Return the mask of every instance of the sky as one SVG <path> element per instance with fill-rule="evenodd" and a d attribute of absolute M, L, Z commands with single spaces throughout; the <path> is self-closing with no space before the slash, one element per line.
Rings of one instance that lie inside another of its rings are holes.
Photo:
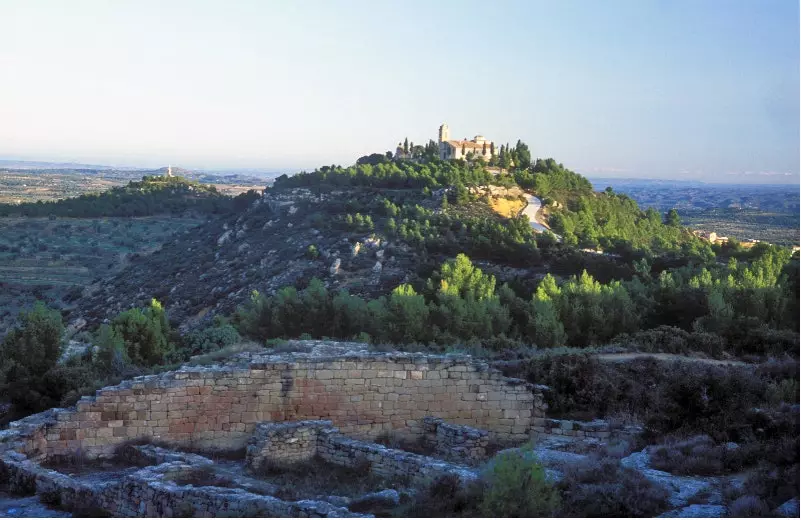
<path fill-rule="evenodd" d="M 454 139 L 481 134 L 498 143 L 526 141 L 535 157 L 552 157 L 575 171 L 594 177 L 641 177 L 729 182 L 799 183 L 799 4 L 797 0 L 587 0 L 474 2 L 470 0 L 170 1 L 0 0 L 0 158 L 83 162 L 142 167 L 309 169 L 325 164 L 352 164 L 360 155 L 391 150 L 405 137 L 420 144 L 437 137 L 437 126 L 447 121 Z"/>

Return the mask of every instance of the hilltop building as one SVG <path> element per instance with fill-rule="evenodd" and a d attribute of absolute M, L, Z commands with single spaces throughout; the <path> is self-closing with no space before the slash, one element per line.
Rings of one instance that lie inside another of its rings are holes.
<path fill-rule="evenodd" d="M 693 232 L 696 236 L 713 244 L 722 244 L 728 241 L 728 237 L 719 235 L 715 232 L 708 232 L 701 230 L 694 230 Z"/>
<path fill-rule="evenodd" d="M 476 157 L 481 156 L 487 161 L 496 154 L 495 146 L 493 142 L 488 141 L 484 136 L 478 135 L 471 140 L 451 140 L 449 126 L 444 122 L 439 128 L 438 140 L 439 148 L 439 157 L 443 160 L 452 160 L 465 158 L 468 153 L 472 153 Z"/>

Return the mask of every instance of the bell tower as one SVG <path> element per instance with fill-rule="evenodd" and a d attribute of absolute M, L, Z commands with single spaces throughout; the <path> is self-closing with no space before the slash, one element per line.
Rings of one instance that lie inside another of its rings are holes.
<path fill-rule="evenodd" d="M 447 124 L 443 123 L 439 128 L 438 139 L 439 137 L 439 143 L 440 145 L 444 142 L 449 140 L 450 138 L 449 128 Z"/>

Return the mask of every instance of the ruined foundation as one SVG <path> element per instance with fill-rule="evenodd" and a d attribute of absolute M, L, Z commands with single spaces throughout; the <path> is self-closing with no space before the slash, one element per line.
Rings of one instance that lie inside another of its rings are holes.
<path fill-rule="evenodd" d="M 475 472 L 465 465 L 483 458 L 490 438 L 505 443 L 528 441 L 535 419 L 545 417 L 541 389 L 520 380 L 503 377 L 501 373 L 467 356 L 367 352 L 364 345 L 297 341 L 297 345 L 311 352 L 276 355 L 243 354 L 220 366 L 183 368 L 155 376 L 142 377 L 103 389 L 69 409 L 54 409 L 16 422 L 0 434 L 0 476 L 11 490 L 48 496 L 68 510 L 84 512 L 87 505 L 114 516 L 334 516 L 355 516 L 347 509 L 322 500 L 286 501 L 239 487 L 187 486 L 175 483 L 207 460 L 197 455 L 132 446 L 154 442 L 192 451 L 245 451 L 247 468 L 288 465 L 317 458 L 342 467 L 367 468 L 373 473 L 417 485 L 448 473 L 463 481 L 475 478 Z M 89 461 L 110 458 L 116 455 L 143 466 L 103 485 L 89 483 L 41 466 L 49 461 L 72 457 Z M 369 442 L 385 431 L 431 445 L 437 458 L 392 449 Z"/>

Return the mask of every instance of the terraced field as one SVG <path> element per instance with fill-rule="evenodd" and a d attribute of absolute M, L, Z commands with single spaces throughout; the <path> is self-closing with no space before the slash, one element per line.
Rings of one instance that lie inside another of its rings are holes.
<path fill-rule="evenodd" d="M 115 273 L 125 266 L 132 254 L 150 254 L 176 233 L 183 233 L 204 221 L 200 218 L 148 217 L 140 218 L 64 219 L 50 220 L 46 218 L 0 218 L 0 335 L 19 310 L 42 298 L 67 306 L 70 299 L 98 279 Z"/>

